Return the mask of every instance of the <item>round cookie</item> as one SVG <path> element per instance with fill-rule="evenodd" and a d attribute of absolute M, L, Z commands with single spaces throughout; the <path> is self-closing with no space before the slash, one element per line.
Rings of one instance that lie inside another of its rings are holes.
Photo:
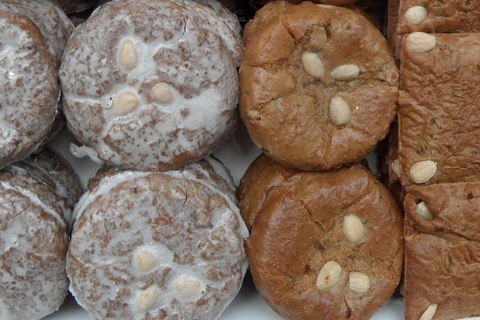
<path fill-rule="evenodd" d="M 0 170 L 0 297 L 0 318 L 12 320 L 41 319 L 59 308 L 68 292 L 68 281 L 65 268 L 69 237 L 69 229 L 68 220 L 71 215 L 73 205 L 78 199 L 79 182 L 70 167 L 50 152 L 33 156 L 23 161 L 19 161 Z M 66 195 L 65 189 L 78 192 Z"/>
<path fill-rule="evenodd" d="M 25 158 L 40 147 L 54 122 L 57 111 L 56 107 L 59 96 L 59 88 L 55 58 L 51 53 L 44 37 L 34 23 L 26 15 L 0 9 L 0 130 L 0 169 L 8 164 Z"/>
<path fill-rule="evenodd" d="M 199 4 L 204 5 L 214 10 L 220 17 L 224 19 L 225 22 L 228 26 L 235 34 L 241 40 L 243 30 L 238 19 L 235 14 L 232 13 L 227 5 L 229 4 L 228 1 L 208 0 L 190 0 Z M 97 6 L 100 6 L 113 0 L 101 0 L 97 2 Z"/>
<path fill-rule="evenodd" d="M 84 146 L 75 150 L 78 155 L 84 153 L 109 164 L 132 170 L 159 171 L 173 169 L 206 156 L 232 134 L 237 122 L 238 77 L 235 65 L 240 61 L 243 51 L 240 39 L 230 28 L 222 17 L 206 6 L 189 1 L 127 0 L 106 3 L 94 12 L 87 21 L 77 28 L 69 41 L 59 73 L 65 99 L 65 113 L 70 129 Z"/>
<path fill-rule="evenodd" d="M 302 170 L 326 170 L 363 159 L 386 134 L 395 115 L 398 92 L 398 71 L 385 39 L 377 29 L 364 17 L 346 8 L 314 4 L 306 2 L 295 6 L 284 2 L 272 2 L 262 8 L 245 28 L 245 50 L 240 75 L 240 114 L 254 143 L 264 152 L 282 164 Z"/>
<path fill-rule="evenodd" d="M 270 158 L 263 154 L 260 154 L 250 165 L 241 180 L 237 191 L 238 205 L 239 209 L 248 229 L 251 229 L 255 221 L 255 219 L 270 189 L 276 187 L 289 177 L 298 172 L 298 170 L 282 166 Z"/>
<path fill-rule="evenodd" d="M 208 157 L 179 171 L 160 173 L 105 169 L 89 183 L 89 188 L 76 207 L 76 221 L 67 260 L 67 270 L 71 283 L 70 289 L 79 304 L 85 308 L 93 319 L 217 319 L 240 289 L 248 264 L 243 244 L 249 234 L 235 206 L 232 179 L 225 176 L 228 172 L 216 161 Z"/>
<path fill-rule="evenodd" d="M 50 52 L 54 55 L 59 66 L 65 46 L 70 35 L 74 29 L 74 25 L 63 11 L 51 2 L 47 0 L 37 0 L 33 1 L 29 0 L 3 0 L 0 4 L 0 11 L 7 11 L 25 15 L 35 24 L 45 39 L 46 43 L 49 47 Z"/>
<path fill-rule="evenodd" d="M 340 169 L 324 172 L 299 172 L 289 175 L 262 193 L 250 194 L 249 197 L 265 197 L 261 204 L 251 230 L 251 236 L 246 244 L 253 280 L 262 297 L 283 319 L 368 319 L 386 303 L 393 293 L 399 281 L 403 264 L 403 217 L 394 199 L 369 171 L 359 164 Z M 269 171 L 276 172 L 274 164 L 270 164 Z"/>

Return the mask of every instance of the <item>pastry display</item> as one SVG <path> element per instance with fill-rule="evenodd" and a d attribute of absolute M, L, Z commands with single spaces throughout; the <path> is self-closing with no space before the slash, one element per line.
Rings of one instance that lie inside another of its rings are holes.
<path fill-rule="evenodd" d="M 71 284 L 70 290 L 79 304 L 85 308 L 93 319 L 217 319 L 239 291 L 248 264 L 243 244 L 249 234 L 235 204 L 234 185 L 223 165 L 211 157 L 179 170 L 160 173 L 105 169 L 89 184 L 89 188 L 75 208 L 76 220 L 67 259 L 67 269 Z"/>
<path fill-rule="evenodd" d="M 93 13 L 88 20 L 79 26 L 68 42 L 59 73 L 65 99 L 65 113 L 69 127 L 83 145 L 75 149 L 78 155 L 86 154 L 97 160 L 126 169 L 154 171 L 175 169 L 206 156 L 229 137 L 236 127 L 237 118 L 238 80 L 236 68 L 244 51 L 238 36 L 239 29 L 232 30 L 228 21 L 209 7 L 190 1 L 178 1 L 130 0 L 108 2 Z"/>
<path fill-rule="evenodd" d="M 316 5 L 307 1 L 297 5 L 280 2 L 271 2 L 258 11 L 256 17 L 245 26 L 245 51 L 240 72 L 240 114 L 254 143 L 265 153 L 283 165 L 303 170 L 326 170 L 363 159 L 386 134 L 395 115 L 398 90 L 398 71 L 385 38 L 365 17 L 343 7 Z"/>
<path fill-rule="evenodd" d="M 480 133 L 477 117 L 480 107 L 476 102 L 479 89 L 474 80 L 480 75 L 477 67 L 480 47 L 480 34 L 439 34 L 413 33 L 404 38 L 401 57 L 401 72 L 402 82 L 399 100 L 399 154 L 402 185 L 471 181 L 478 180 L 480 159 L 478 141 Z"/>
<path fill-rule="evenodd" d="M 480 242 L 476 216 L 480 202 L 479 111 L 477 105 L 480 50 L 480 13 L 477 1 L 389 0 L 284 0 L 0 0 L 0 273 L 0 320 L 99 320 L 114 319 L 241 320 L 245 319 L 276 320 L 361 319 L 450 320 L 480 316 Z"/>
<path fill-rule="evenodd" d="M 369 319 L 392 295 L 399 281 L 403 265 L 403 217 L 396 201 L 369 170 L 359 164 L 341 169 L 323 172 L 297 172 L 285 177 L 277 186 L 271 183 L 264 199 L 260 204 L 246 247 L 254 282 L 262 297 L 283 319 Z M 274 175 L 281 176 L 276 169 Z M 250 194 L 254 199 L 256 194 Z"/>
<path fill-rule="evenodd" d="M 50 151 L 46 152 L 7 166 L 0 171 L 0 318 L 7 320 L 41 319 L 59 308 L 67 294 L 68 284 L 65 268 L 69 237 L 69 226 L 73 204 L 77 202 L 80 192 L 79 182 L 70 167 Z"/>
<path fill-rule="evenodd" d="M 478 224 L 478 208 L 480 204 L 480 185 L 476 183 L 452 183 L 424 186 L 412 186 L 405 199 L 405 265 L 406 269 L 405 280 L 405 319 L 455 319 L 475 317 L 480 316 L 480 310 L 478 304 L 480 297 L 480 289 L 478 281 L 480 277 L 480 228 Z"/>

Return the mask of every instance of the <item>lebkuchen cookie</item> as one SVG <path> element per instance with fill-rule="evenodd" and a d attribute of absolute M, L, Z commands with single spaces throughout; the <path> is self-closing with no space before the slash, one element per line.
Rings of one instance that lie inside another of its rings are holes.
<path fill-rule="evenodd" d="M 45 150 L 38 154 L 34 155 L 22 161 L 18 161 L 0 170 L 0 319 L 17 320 L 39 320 L 55 311 L 59 308 L 68 292 L 68 281 L 66 273 L 66 256 L 68 247 L 70 226 L 73 207 L 82 193 L 79 180 L 69 165 L 51 151 Z"/>
<path fill-rule="evenodd" d="M 85 308 L 93 319 L 185 319 L 210 320 L 217 319 L 239 291 L 248 265 L 243 243 L 249 234 L 235 204 L 234 185 L 225 168 L 214 159 L 208 158 L 179 170 L 160 173 L 103 169 L 89 184 L 89 189 L 75 208 L 76 219 L 67 260 L 67 269 L 71 283 L 70 290 L 80 305 Z"/>
<path fill-rule="evenodd" d="M 255 210 L 251 234 L 246 245 L 254 282 L 262 297 L 282 318 L 294 320 L 339 319 L 368 319 L 388 301 L 399 282 L 403 264 L 403 216 L 394 198 L 370 171 L 358 164 L 338 170 L 319 172 L 288 172 L 262 155 L 253 165 L 259 168 L 250 172 L 263 172 L 263 181 L 271 181 L 264 184 L 265 188 L 254 193 L 245 193 L 241 202 L 257 203 L 253 206 L 239 208 Z M 276 181 L 271 180 L 267 172 L 272 173 Z M 241 216 L 251 216 L 248 211 Z"/>
<path fill-rule="evenodd" d="M 231 29 L 232 22 L 225 19 L 210 7 L 191 1 L 128 0 L 110 2 L 103 5 L 85 22 L 77 28 L 68 43 L 59 73 L 65 99 L 65 114 L 70 128 L 82 145 L 73 148 L 77 155 L 90 155 L 93 159 L 126 169 L 137 170 L 160 171 L 174 169 L 208 155 L 231 135 L 237 124 L 238 78 L 236 67 L 240 61 L 243 51 L 238 28 Z"/>
<path fill-rule="evenodd" d="M 305 2 L 296 6 L 285 2 L 271 2 L 258 11 L 256 17 L 245 26 L 245 51 L 240 73 L 240 113 L 252 140 L 263 152 L 284 165 L 303 170 L 326 170 L 363 159 L 386 134 L 395 115 L 398 90 L 398 71 L 384 37 L 366 18 L 346 8 L 321 5 Z"/>

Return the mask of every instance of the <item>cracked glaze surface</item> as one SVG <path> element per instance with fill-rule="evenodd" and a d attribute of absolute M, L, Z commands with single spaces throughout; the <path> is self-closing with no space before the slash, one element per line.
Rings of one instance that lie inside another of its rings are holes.
<path fill-rule="evenodd" d="M 317 319 L 321 317 L 336 319 L 368 319 L 390 298 L 398 283 L 403 264 L 403 226 L 402 215 L 395 201 L 385 188 L 365 169 L 358 165 L 336 171 L 324 172 L 304 172 L 290 173 L 279 178 L 285 171 L 277 164 L 271 164 L 267 170 L 272 172 L 277 171 L 277 183 L 264 190 L 265 198 L 259 206 L 247 245 L 247 250 L 255 283 L 262 296 L 273 309 L 285 319 Z M 343 268 L 338 280 L 329 290 L 320 290 L 315 285 L 319 272 L 328 261 L 336 261 Z M 351 242 L 346 239 L 343 229 L 344 219 L 349 214 L 359 218 L 364 227 L 364 234 L 357 242 Z M 361 272 L 370 278 L 370 287 L 364 294 L 349 290 L 349 277 L 352 272 Z M 252 194 L 244 196 L 257 197 Z"/>
<path fill-rule="evenodd" d="M 68 282 L 65 269 L 69 237 L 68 236 L 69 224 L 72 210 L 81 192 L 79 184 L 71 168 L 53 154 L 45 151 L 23 161 L 19 161 L 0 170 L 0 253 L 0 318 L 13 320 L 40 319 L 57 310 L 63 302 L 68 290 Z"/>
<path fill-rule="evenodd" d="M 248 264 L 243 246 L 248 233 L 236 207 L 231 178 L 224 179 L 226 171 L 217 161 L 208 158 L 197 163 L 187 166 L 183 170 L 159 173 L 108 171 L 102 173 L 90 183 L 90 191 L 83 196 L 75 210 L 78 214 L 69 251 L 67 268 L 71 284 L 71 289 L 77 300 L 94 319 L 217 319 L 239 290 Z"/>
<path fill-rule="evenodd" d="M 86 147 L 91 148 L 98 158 L 110 164 L 130 169 L 151 171 L 173 169 L 206 155 L 226 139 L 236 127 L 236 108 L 238 97 L 238 78 L 235 65 L 242 56 L 243 48 L 238 36 L 238 31 L 233 31 L 221 16 L 208 7 L 188 1 L 181 2 L 141 0 L 137 1 L 110 2 L 95 11 L 90 18 L 75 31 L 69 41 L 59 73 L 65 96 L 65 113 L 71 130 Z M 163 92 L 156 89 L 161 85 Z"/>
<path fill-rule="evenodd" d="M 0 168 L 14 161 L 24 159 L 42 144 L 54 121 L 57 112 L 56 108 L 59 95 L 59 90 L 55 57 L 49 52 L 49 48 L 44 38 L 33 22 L 26 15 L 14 13 L 10 11 L 0 10 L 0 147 Z"/>
<path fill-rule="evenodd" d="M 386 134 L 395 114 L 398 89 L 398 72 L 385 39 L 377 29 L 363 17 L 346 8 L 315 5 L 311 3 L 303 3 L 297 6 L 280 2 L 271 2 L 257 12 L 256 17 L 245 26 L 245 52 L 240 73 L 240 113 L 255 144 L 276 160 L 286 165 L 303 170 L 319 170 L 330 169 L 345 163 L 361 160 Z M 334 98 L 344 100 L 349 107 L 350 118 L 348 123 L 336 126 L 330 119 L 329 109 Z M 315 76 L 309 74 L 302 63 L 304 52 L 315 54 L 318 58 L 311 64 L 321 71 Z M 338 73 L 345 66 L 358 71 L 343 81 Z"/>

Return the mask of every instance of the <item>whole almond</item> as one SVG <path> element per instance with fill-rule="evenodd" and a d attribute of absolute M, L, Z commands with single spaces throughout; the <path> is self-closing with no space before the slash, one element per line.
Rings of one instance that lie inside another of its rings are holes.
<path fill-rule="evenodd" d="M 328 261 L 322 268 L 317 276 L 316 285 L 320 290 L 325 290 L 329 289 L 335 285 L 338 281 L 342 271 L 341 266 L 337 262 L 333 261 Z"/>

